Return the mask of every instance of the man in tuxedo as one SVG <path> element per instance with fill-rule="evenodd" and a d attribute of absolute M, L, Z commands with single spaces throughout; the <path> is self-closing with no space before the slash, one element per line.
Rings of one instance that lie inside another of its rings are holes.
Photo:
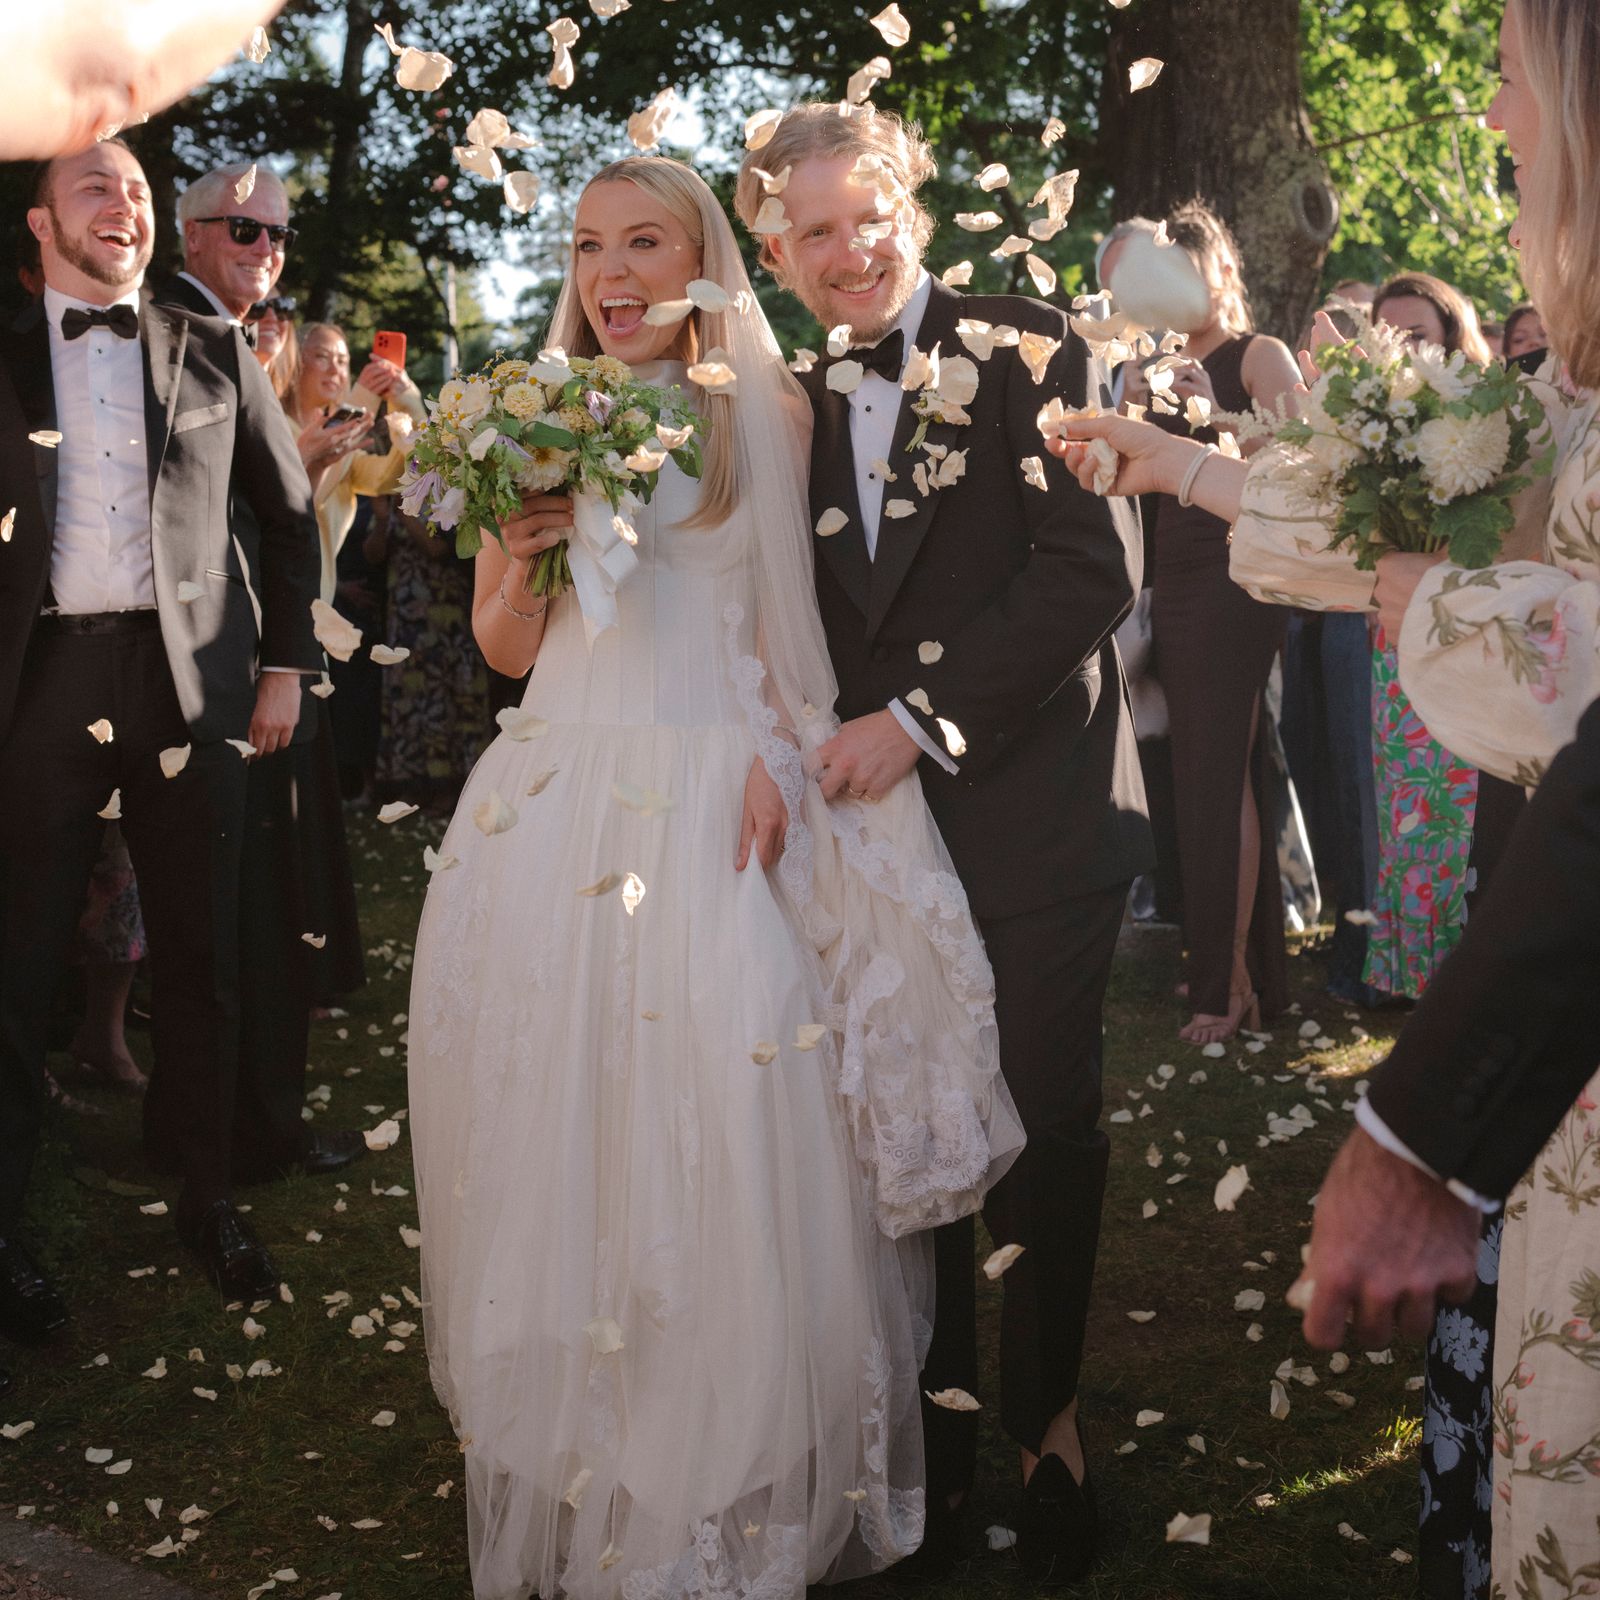
<path fill-rule="evenodd" d="M 789 174 L 778 198 L 788 227 L 762 236 L 764 262 L 828 329 L 841 324 L 864 373 L 827 361 L 802 376 L 815 413 L 811 485 L 818 599 L 840 688 L 841 732 L 821 750 L 823 793 L 874 800 L 916 768 L 978 920 L 995 974 L 1001 1066 L 1027 1132 L 1027 1147 L 984 1207 L 993 1240 L 1026 1248 L 1002 1280 L 1001 1422 L 1021 1447 L 1026 1484 L 1018 1553 L 1039 1581 L 1069 1581 L 1090 1565 L 1097 1523 L 1076 1423 L 1076 1396 L 1108 1155 L 1101 1115 L 1101 1008 L 1130 880 L 1153 864 L 1132 721 L 1112 635 L 1140 590 L 1139 524 L 1130 506 L 1085 495 L 1056 462 L 1024 463 L 1042 454 L 1035 415 L 1050 396 L 1078 405 L 1102 396 L 1103 376 L 1057 310 L 1025 297 L 963 297 L 927 276 L 920 259 L 933 223 L 914 198 L 934 164 L 918 131 L 868 107 L 845 117 L 831 103 L 790 110 L 767 145 L 745 159 L 736 204 L 748 226 L 766 200 L 761 172 Z M 922 1389 L 978 1388 L 972 1220 L 936 1234 L 937 1316 Z M 925 1406 L 929 1518 L 923 1572 L 947 1567 L 959 1549 L 959 1509 L 976 1469 L 975 1418 Z M 983 336 L 1002 324 L 1018 331 L 1043 378 L 1036 382 L 1015 341 L 988 350 Z M 942 384 L 914 392 L 937 346 Z M 984 358 L 968 356 L 959 323 Z"/>
<path fill-rule="evenodd" d="M 228 1297 L 255 1298 L 276 1288 L 276 1268 L 231 1198 L 230 1147 L 238 1021 L 237 883 L 247 767 L 241 744 L 267 757 L 289 741 L 299 712 L 302 676 L 320 665 L 309 610 L 318 577 L 311 493 L 268 383 L 236 328 L 139 303 L 154 232 L 149 188 L 133 153 L 114 139 L 42 167 L 27 222 L 41 245 L 46 294 L 0 335 L 0 501 L 9 509 L 0 553 L 0 940 L 0 1332 L 39 1340 L 65 1319 L 64 1304 L 17 1237 L 42 1122 L 47 1019 L 107 815 L 120 812 L 151 940 L 156 1055 L 183 1110 L 176 1151 L 183 1184 L 175 1215 L 179 1235 Z M 232 533 L 231 505 L 244 500 L 255 512 L 248 540 Z"/>
<path fill-rule="evenodd" d="M 1600 702 L 1580 720 L 1576 741 L 1559 754 L 1521 816 L 1458 948 L 1435 976 L 1360 1105 L 1359 1122 L 1332 1164 L 1319 1196 L 1303 1287 L 1310 1285 L 1303 1327 L 1310 1343 L 1337 1348 L 1352 1316 L 1363 1348 L 1386 1345 L 1396 1323 L 1404 1336 L 1422 1337 L 1432 1323 L 1436 1296 L 1464 1299 L 1474 1287 L 1481 1211 L 1503 1200 L 1537 1156 L 1600 1064 L 1600 1009 L 1594 1002 L 1595 976 L 1600 970 Z"/>
<path fill-rule="evenodd" d="M 235 1112 L 234 1173 L 241 1182 L 261 1181 L 295 1170 L 317 1175 L 338 1171 L 366 1153 L 359 1130 L 314 1128 L 303 1120 L 311 1007 L 320 995 L 313 976 L 321 956 L 302 939 L 306 932 L 326 934 L 342 969 L 328 992 L 364 983 L 357 913 L 326 705 L 310 694 L 303 697 L 297 726 L 288 747 L 253 762 L 248 776 L 240 884 L 241 1026 Z M 273 295 L 294 239 L 287 191 L 269 167 L 244 162 L 225 165 L 194 180 L 176 207 L 184 238 L 185 270 L 155 294 L 156 301 L 251 328 L 253 308 Z M 146 1102 L 146 1142 L 157 1165 L 170 1164 L 184 1110 L 158 1073 Z M 294 427 L 279 409 L 278 425 L 294 446 Z M 236 501 L 235 519 L 249 521 L 253 508 Z M 239 185 L 253 171 L 253 183 L 241 201 Z"/>

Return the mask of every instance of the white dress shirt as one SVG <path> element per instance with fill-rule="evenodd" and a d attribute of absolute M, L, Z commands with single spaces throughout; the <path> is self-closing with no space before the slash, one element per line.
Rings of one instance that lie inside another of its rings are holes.
<path fill-rule="evenodd" d="M 875 560 L 885 487 L 879 464 L 888 462 L 903 397 L 897 374 L 894 380 L 868 370 L 855 390 L 848 395 L 853 461 L 858 501 L 869 560 Z M 904 340 L 902 367 L 924 317 L 931 294 L 931 277 L 921 270 L 916 289 L 885 338 L 898 329 Z M 958 771 L 955 761 L 934 742 L 898 698 L 887 708 L 920 749 L 953 775 Z M 907 460 L 902 470 L 908 477 L 912 466 Z M 890 466 L 900 477 L 902 468 Z"/>
<path fill-rule="evenodd" d="M 1380 1147 L 1404 1160 L 1434 1179 L 1439 1181 L 1439 1175 L 1401 1140 L 1387 1125 L 1363 1094 L 1358 1102 L 1355 1117 L 1358 1124 Z M 1500 1207 L 1500 1202 L 1480 1195 L 1456 1179 L 1445 1181 L 1445 1187 L 1458 1199 L 1486 1214 L 1496 1212 Z"/>
<path fill-rule="evenodd" d="M 213 306 L 217 315 L 237 326 L 243 326 L 241 320 L 227 307 L 223 304 L 213 291 L 203 282 L 185 269 L 177 275 L 201 292 Z"/>
<path fill-rule="evenodd" d="M 103 310 L 47 287 L 44 295 L 58 431 L 58 481 L 50 581 L 56 605 L 62 613 L 92 614 L 154 607 L 156 603 L 151 542 L 150 488 L 145 419 L 145 384 L 142 339 L 127 339 L 100 325 L 69 341 L 62 335 L 61 318 L 66 309 Z M 135 287 L 115 303 L 139 309 L 139 291 Z"/>

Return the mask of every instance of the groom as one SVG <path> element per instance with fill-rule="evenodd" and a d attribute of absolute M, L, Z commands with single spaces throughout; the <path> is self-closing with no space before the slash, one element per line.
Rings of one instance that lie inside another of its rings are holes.
<path fill-rule="evenodd" d="M 1076 1423 L 1076 1396 L 1109 1149 L 1100 1119 L 1102 1005 L 1129 882 L 1153 863 L 1130 709 L 1112 636 L 1140 589 L 1140 537 L 1132 507 L 1087 495 L 1042 447 L 1035 414 L 1051 396 L 1074 406 L 1103 399 L 1104 376 L 1056 309 L 1027 297 L 962 296 L 929 277 L 920 260 L 934 223 L 915 195 L 936 167 L 921 132 L 890 113 L 815 103 L 789 110 L 764 148 L 745 156 L 735 204 L 748 227 L 776 187 L 787 228 L 762 234 L 762 261 L 826 328 L 849 324 L 847 356 L 867 369 L 830 378 L 826 359 L 802 377 L 815 413 L 811 475 L 818 599 L 839 684 L 840 733 L 821 749 L 823 793 L 874 800 L 916 768 L 977 916 L 995 974 L 1001 1065 L 1027 1133 L 1027 1147 L 984 1207 L 993 1242 L 1026 1247 L 1003 1278 L 1000 1421 L 1021 1448 L 1025 1486 L 1018 1552 L 1037 1581 L 1072 1581 L 1091 1565 L 1098 1525 Z M 921 1379 L 923 1391 L 978 1388 L 973 1221 L 969 1218 L 936 1233 L 937 1323 Z M 925 1405 L 929 1530 L 919 1565 L 931 1576 L 959 1555 L 960 1507 L 975 1474 L 976 1418 Z M 959 328 L 983 350 L 984 324 L 1018 329 L 1044 374 L 1037 384 L 1014 342 L 973 362 Z M 943 394 L 901 388 L 914 352 L 942 359 Z"/>

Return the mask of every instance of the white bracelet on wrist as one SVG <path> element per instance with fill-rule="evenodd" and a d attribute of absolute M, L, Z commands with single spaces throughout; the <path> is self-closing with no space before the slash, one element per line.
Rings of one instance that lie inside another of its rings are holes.
<path fill-rule="evenodd" d="M 1192 459 L 1178 488 L 1176 498 L 1178 505 L 1184 509 L 1193 506 L 1192 492 L 1199 475 L 1208 460 L 1219 451 L 1214 443 L 1206 443 L 1201 446 L 1199 453 Z"/>

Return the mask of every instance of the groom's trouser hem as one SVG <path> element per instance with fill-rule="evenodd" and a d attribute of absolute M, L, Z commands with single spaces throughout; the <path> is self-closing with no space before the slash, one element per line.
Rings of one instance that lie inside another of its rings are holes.
<path fill-rule="evenodd" d="M 1108 1163 L 1109 1141 L 1100 1130 L 1103 1002 L 1126 902 L 1127 885 L 1120 884 L 1014 917 L 979 919 L 995 978 L 1001 1066 L 1027 1134 L 1027 1147 L 986 1200 L 984 1219 L 994 1244 L 1021 1243 L 1024 1253 L 1003 1277 L 999 1359 L 1002 1427 L 1017 1443 L 1037 1454 L 1049 1424 L 1077 1395 Z M 968 1219 L 935 1234 L 937 1293 L 934 1335 L 923 1374 L 923 1391 L 957 1387 L 976 1393 L 979 1380 L 972 1222 Z M 924 1406 L 930 1494 L 954 1494 L 971 1484 L 976 1455 L 976 1418 L 971 1414 Z"/>

